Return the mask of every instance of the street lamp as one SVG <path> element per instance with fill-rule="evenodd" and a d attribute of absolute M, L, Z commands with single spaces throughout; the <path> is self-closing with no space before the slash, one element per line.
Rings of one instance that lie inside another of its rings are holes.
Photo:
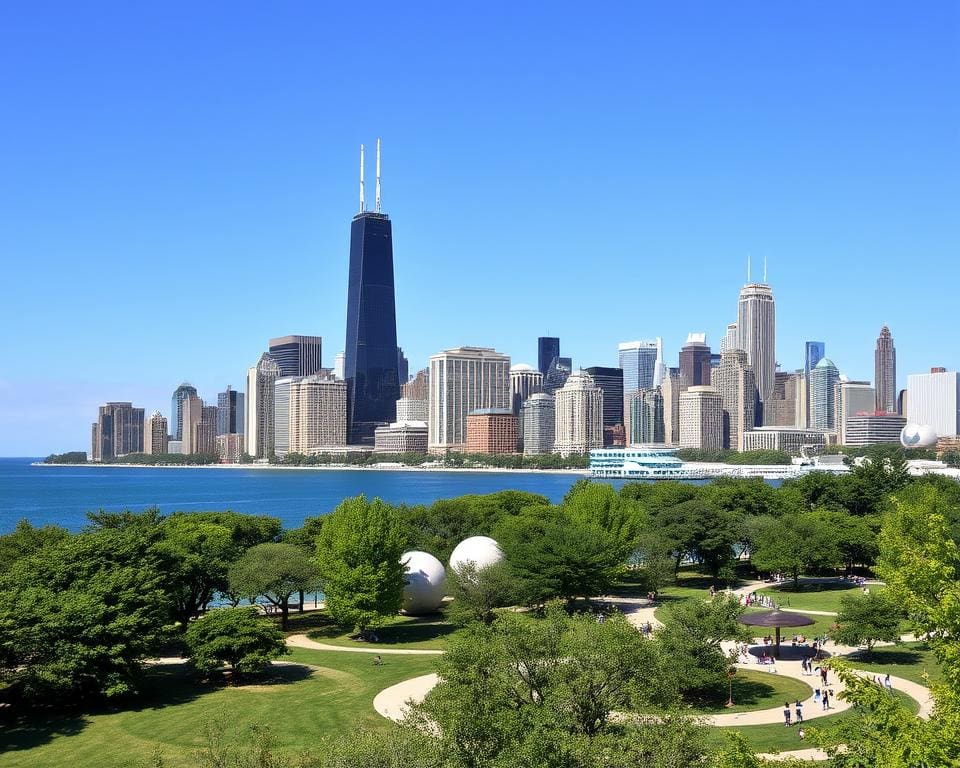
<path fill-rule="evenodd" d="M 732 695 L 732 683 L 736 673 L 736 668 L 732 666 L 727 669 L 728 685 L 728 699 L 725 705 L 728 709 L 729 708 L 734 706 Z"/>

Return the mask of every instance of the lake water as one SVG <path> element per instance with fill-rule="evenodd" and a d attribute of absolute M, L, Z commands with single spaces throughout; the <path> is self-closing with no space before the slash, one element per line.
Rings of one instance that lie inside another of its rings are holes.
<path fill-rule="evenodd" d="M 32 458 L 0 458 L 0 534 L 8 532 L 23 518 L 36 525 L 58 524 L 74 531 L 86 524 L 86 512 L 99 510 L 140 510 L 156 505 L 164 514 L 179 510 L 228 510 L 277 516 L 286 528 L 299 527 L 305 517 L 329 513 L 343 498 L 363 494 L 393 503 L 418 504 L 471 493 L 490 493 L 510 488 L 542 494 L 557 503 L 581 475 L 538 472 L 485 472 L 320 470 L 47 466 L 31 466 Z"/>

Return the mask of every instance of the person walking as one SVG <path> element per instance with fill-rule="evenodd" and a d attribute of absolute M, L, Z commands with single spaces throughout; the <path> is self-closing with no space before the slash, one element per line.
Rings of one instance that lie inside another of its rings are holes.
<path fill-rule="evenodd" d="M 795 703 L 795 719 L 798 724 L 801 724 L 803 721 L 803 705 L 801 700 L 797 699 Z"/>
<path fill-rule="evenodd" d="M 884 688 L 889 692 L 892 692 L 892 684 L 890 676 L 888 672 L 885 676 L 883 683 Z"/>
<path fill-rule="evenodd" d="M 823 686 L 826 686 L 828 682 L 828 670 L 825 666 L 821 665 L 820 670 L 821 681 Z"/>
<path fill-rule="evenodd" d="M 789 701 L 785 702 L 783 713 L 784 717 L 784 722 L 785 726 L 791 726 L 791 710 L 790 706 Z"/>
<path fill-rule="evenodd" d="M 824 688 L 822 692 L 822 707 L 823 711 L 827 711 L 830 707 L 829 702 L 830 697 L 828 689 Z"/>

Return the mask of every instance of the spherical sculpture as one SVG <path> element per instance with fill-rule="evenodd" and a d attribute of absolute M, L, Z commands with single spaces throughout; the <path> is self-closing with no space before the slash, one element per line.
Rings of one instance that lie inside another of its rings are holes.
<path fill-rule="evenodd" d="M 501 561 L 504 556 L 497 542 L 492 538 L 484 536 L 475 536 L 466 539 L 459 544 L 453 551 L 450 558 L 450 567 L 454 570 L 458 570 L 464 563 L 473 562 L 476 568 L 480 569 Z"/>
<path fill-rule="evenodd" d="M 405 584 L 403 592 L 403 608 L 406 613 L 414 615 L 436 611 L 440 606 L 444 597 L 445 577 L 445 568 L 437 558 L 427 552 L 419 551 L 410 551 L 402 554 L 401 561 L 405 566 Z"/>
<path fill-rule="evenodd" d="M 937 440 L 937 435 L 935 430 L 929 425 L 919 425 L 915 423 L 908 423 L 903 428 L 900 435 L 901 444 L 907 448 L 917 448 L 930 447 L 936 444 Z"/>

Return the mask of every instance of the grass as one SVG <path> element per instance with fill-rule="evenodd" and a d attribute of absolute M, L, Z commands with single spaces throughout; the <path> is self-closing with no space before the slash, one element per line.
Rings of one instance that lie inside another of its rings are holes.
<path fill-rule="evenodd" d="M 861 594 L 861 588 L 843 581 L 820 583 L 801 582 L 800 590 L 794 590 L 792 580 L 775 587 L 764 587 L 756 592 L 769 596 L 781 607 L 832 612 L 837 613 L 840 609 L 841 599 L 845 596 L 857 595 Z M 869 585 L 871 592 L 882 591 L 883 587 L 876 585 Z"/>
<path fill-rule="evenodd" d="M 860 716 L 856 710 L 851 709 L 837 714 L 809 720 L 805 722 L 805 729 L 808 733 L 807 739 L 800 741 L 797 727 L 785 727 L 782 723 L 722 728 L 714 728 L 711 738 L 718 742 L 722 742 L 725 733 L 738 732 L 744 736 L 752 748 L 759 752 L 772 752 L 803 749 L 816 746 L 811 740 L 809 734 L 814 728 L 822 733 L 843 720 Z M 911 712 L 918 711 L 918 705 L 913 699 L 899 692 L 894 693 L 907 705 Z"/>
<path fill-rule="evenodd" d="M 448 637 L 456 631 L 456 627 L 446 622 L 441 613 L 428 617 L 413 617 L 399 616 L 387 623 L 376 628 L 377 642 L 371 643 L 352 639 L 352 631 L 344 632 L 342 628 L 331 624 L 309 631 L 308 635 L 311 639 L 331 645 L 347 647 L 362 647 L 374 649 L 381 646 L 388 647 L 401 645 L 405 648 L 429 650 L 446 650 Z"/>
<path fill-rule="evenodd" d="M 734 706 L 729 708 L 725 706 L 728 694 L 727 685 L 692 702 L 683 712 L 698 715 L 703 715 L 761 710 L 781 706 L 786 700 L 793 704 L 797 699 L 805 700 L 813 694 L 812 688 L 801 681 L 767 672 L 738 670 L 732 682 Z"/>
<path fill-rule="evenodd" d="M 203 746 L 202 727 L 207 720 L 222 725 L 226 743 L 249 743 L 249 726 L 269 723 L 280 752 L 293 756 L 316 747 L 324 736 L 349 733 L 357 727 L 388 728 L 393 726 L 374 711 L 372 701 L 377 692 L 397 682 L 434 671 L 435 658 L 420 656 L 384 656 L 382 666 L 374 666 L 369 655 L 296 649 L 284 659 L 306 665 L 281 669 L 269 679 L 235 687 L 198 683 L 180 665 L 152 669 L 145 697 L 120 710 L 39 716 L 22 720 L 0 731 L 0 763 L 6 768 L 53 768 L 69 764 L 73 768 L 135 768 L 159 749 L 168 768 L 194 768 L 196 750 Z"/>
<path fill-rule="evenodd" d="M 920 642 L 915 642 L 877 648 L 868 654 L 864 651 L 846 658 L 851 666 L 881 675 L 889 674 L 909 680 L 925 686 L 942 680 L 943 674 L 942 667 L 927 644 Z M 929 673 L 929 679 L 924 679 L 924 673 Z"/>

